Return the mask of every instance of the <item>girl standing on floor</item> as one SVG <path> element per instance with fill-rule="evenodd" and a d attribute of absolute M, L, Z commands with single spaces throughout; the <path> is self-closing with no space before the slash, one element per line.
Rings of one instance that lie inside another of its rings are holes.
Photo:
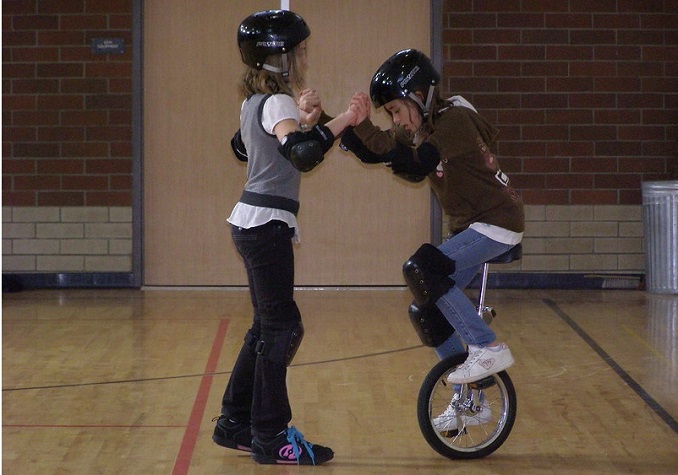
<path fill-rule="evenodd" d="M 247 332 L 222 400 L 221 416 L 217 418 L 213 439 L 218 445 L 250 452 L 256 462 L 264 464 L 321 464 L 334 458 L 331 448 L 309 443 L 295 427 L 288 425 L 292 416 L 286 384 L 287 368 L 296 353 L 304 334 L 300 313 L 293 297 L 294 283 L 294 262 L 292 239 L 298 236 L 296 215 L 298 210 L 301 173 L 309 171 L 320 163 L 338 135 L 348 126 L 355 123 L 356 114 L 350 109 L 323 125 L 313 125 L 320 115 L 319 98 L 304 88 L 304 72 L 306 68 L 306 40 L 311 32 L 301 16 L 289 11 L 273 10 L 252 14 L 241 23 L 238 33 L 238 44 L 246 69 L 240 84 L 244 97 L 240 117 L 240 129 L 231 142 L 238 158 L 247 161 L 247 180 L 241 197 L 228 219 L 235 245 L 245 264 L 254 313 L 252 326 Z M 301 102 L 311 106 L 299 109 L 294 93 L 301 94 Z"/>

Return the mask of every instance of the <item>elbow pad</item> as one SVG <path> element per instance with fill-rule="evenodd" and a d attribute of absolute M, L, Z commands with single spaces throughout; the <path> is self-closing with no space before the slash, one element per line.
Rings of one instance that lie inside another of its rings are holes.
<path fill-rule="evenodd" d="M 350 127 L 345 130 L 340 144 L 340 148 L 346 151 L 350 151 L 359 159 L 364 163 L 381 163 L 385 161 L 383 156 L 375 153 L 368 149 L 360 139 L 356 135 L 353 131 L 353 127 Z"/>
<path fill-rule="evenodd" d="M 438 151 L 431 143 L 425 142 L 415 150 L 401 143 L 397 143 L 395 148 L 386 154 L 384 159 L 392 169 L 395 174 L 404 178 L 410 181 L 421 181 L 430 173 L 434 171 L 440 161 L 440 156 Z"/>
<path fill-rule="evenodd" d="M 248 162 L 248 157 L 246 148 L 242 140 L 240 128 L 238 130 L 235 134 L 231 140 L 231 147 L 237 159 L 243 162 Z"/>
<path fill-rule="evenodd" d="M 317 140 L 311 139 L 305 133 L 299 132 L 294 132 L 285 136 L 277 150 L 298 170 L 302 172 L 309 172 L 324 160 L 324 153 L 321 145 Z"/>
<path fill-rule="evenodd" d="M 324 155 L 331 147 L 334 141 L 334 136 L 327 126 L 317 125 L 310 131 L 306 133 L 297 131 L 289 134 L 284 137 L 278 149 L 281 154 L 292 163 L 295 168 L 302 172 L 309 172 L 324 160 Z"/>

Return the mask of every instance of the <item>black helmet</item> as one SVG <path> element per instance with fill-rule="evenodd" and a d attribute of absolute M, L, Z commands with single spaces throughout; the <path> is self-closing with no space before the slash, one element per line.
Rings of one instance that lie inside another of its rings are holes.
<path fill-rule="evenodd" d="M 407 49 L 398 52 L 392 56 L 377 70 L 372 79 L 370 87 L 370 95 L 376 109 L 395 99 L 410 98 L 418 104 L 424 116 L 428 115 L 431 101 L 433 97 L 432 91 L 440 80 L 440 74 L 436 71 L 428 57 L 420 51 L 413 49 Z M 417 91 L 423 92 L 426 100 L 425 104 L 413 93 Z"/>
<path fill-rule="evenodd" d="M 237 40 L 243 62 L 256 69 L 267 69 L 276 72 L 287 72 L 265 65 L 265 59 L 271 55 L 288 53 L 310 35 L 310 30 L 303 18 L 293 12 L 285 10 L 268 10 L 255 13 L 243 20 L 238 28 Z"/>

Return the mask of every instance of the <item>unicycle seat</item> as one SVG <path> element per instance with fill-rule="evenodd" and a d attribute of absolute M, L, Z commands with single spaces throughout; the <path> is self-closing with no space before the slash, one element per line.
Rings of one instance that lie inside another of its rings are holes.
<path fill-rule="evenodd" d="M 498 264 L 507 264 L 522 258 L 522 243 L 519 243 L 504 253 L 494 258 L 490 259 L 487 263 Z"/>

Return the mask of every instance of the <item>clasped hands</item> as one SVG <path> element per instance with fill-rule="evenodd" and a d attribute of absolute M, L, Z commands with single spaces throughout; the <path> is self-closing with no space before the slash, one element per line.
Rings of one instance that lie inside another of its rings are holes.
<path fill-rule="evenodd" d="M 300 116 L 300 123 L 306 125 L 316 124 L 322 112 L 322 107 L 320 97 L 316 90 L 312 89 L 305 89 L 299 93 L 297 103 Z M 357 92 L 350 99 L 348 108 L 344 113 L 346 116 L 349 126 L 356 126 L 370 116 L 371 108 L 369 97 L 363 92 Z"/>

